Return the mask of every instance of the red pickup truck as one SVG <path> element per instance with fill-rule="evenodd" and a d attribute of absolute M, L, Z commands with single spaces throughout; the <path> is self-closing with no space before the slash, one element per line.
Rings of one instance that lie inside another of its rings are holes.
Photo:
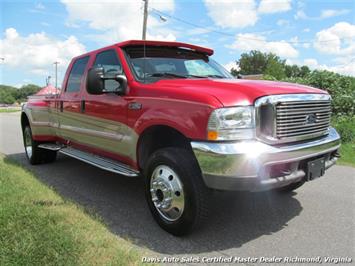
<path fill-rule="evenodd" d="M 126 176 L 144 175 L 148 205 L 155 219 L 162 228 L 175 235 L 187 234 L 199 225 L 207 213 L 211 190 L 230 190 L 259 191 L 263 190 L 290 191 L 320 176 L 337 161 L 340 136 L 330 125 L 331 99 L 327 92 L 306 86 L 277 82 L 235 79 L 222 67 L 209 57 L 214 53 L 211 49 L 179 42 L 137 41 L 132 40 L 119 43 L 74 58 L 68 67 L 60 94 L 31 98 L 23 108 L 21 119 L 25 150 L 30 163 L 35 164 L 54 161 L 58 151 L 103 169 Z"/>

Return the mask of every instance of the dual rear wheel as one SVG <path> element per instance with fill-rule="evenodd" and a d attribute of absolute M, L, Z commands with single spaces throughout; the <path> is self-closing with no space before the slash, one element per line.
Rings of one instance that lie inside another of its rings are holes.
<path fill-rule="evenodd" d="M 40 143 L 42 142 L 35 141 L 33 138 L 31 129 L 29 125 L 26 125 L 23 130 L 23 138 L 26 155 L 27 158 L 30 163 L 34 165 L 42 163 L 48 163 L 52 162 L 56 160 L 57 152 L 55 151 L 48 150 L 39 148 L 38 145 L 42 144 Z"/>

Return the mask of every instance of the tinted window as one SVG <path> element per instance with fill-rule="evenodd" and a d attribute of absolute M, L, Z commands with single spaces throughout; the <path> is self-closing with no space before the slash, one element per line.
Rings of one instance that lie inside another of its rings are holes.
<path fill-rule="evenodd" d="M 89 56 L 82 58 L 76 60 L 71 70 L 68 81 L 66 92 L 75 92 L 80 91 L 80 89 L 81 79 L 83 75 L 87 64 L 89 59 Z"/>
<path fill-rule="evenodd" d="M 145 47 L 135 46 L 125 48 L 128 61 L 135 76 L 139 81 L 146 82 L 154 82 L 161 79 L 184 78 L 232 78 L 231 74 L 205 54 L 187 49 L 172 47 L 157 47 L 149 46 Z"/>
<path fill-rule="evenodd" d="M 105 75 L 114 75 L 123 74 L 122 67 L 120 62 L 114 50 L 108 50 L 97 54 L 96 59 L 94 65 L 94 67 L 103 67 L 104 69 Z M 119 88 L 120 84 L 117 81 L 113 80 L 105 80 L 105 89 L 109 91 L 116 91 L 118 87 Z"/>

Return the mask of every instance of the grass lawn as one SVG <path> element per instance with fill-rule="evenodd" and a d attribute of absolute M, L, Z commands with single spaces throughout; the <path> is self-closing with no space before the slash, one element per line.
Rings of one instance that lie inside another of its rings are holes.
<path fill-rule="evenodd" d="M 51 189 L 37 180 L 35 176 L 12 161 L 0 155 L 0 265 L 120 265 L 139 265 L 143 254 L 134 248 L 129 241 L 119 238 L 110 232 L 97 218 L 93 218 L 77 205 L 64 199 Z"/>
<path fill-rule="evenodd" d="M 342 143 L 340 150 L 341 157 L 338 161 L 337 163 L 342 165 L 346 165 L 355 167 L 355 143 Z"/>
<path fill-rule="evenodd" d="M 0 108 L 0 113 L 7 113 L 18 112 L 22 110 L 19 108 Z"/>
<path fill-rule="evenodd" d="M 337 163 L 339 164 L 351 166 L 355 167 L 355 116 L 334 116 L 331 123 L 333 127 L 335 127 L 341 137 L 342 143 L 340 149 L 340 153 L 341 157 Z"/>

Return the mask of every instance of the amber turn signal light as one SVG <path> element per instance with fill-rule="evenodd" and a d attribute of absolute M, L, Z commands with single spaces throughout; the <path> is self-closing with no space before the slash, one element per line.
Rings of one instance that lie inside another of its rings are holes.
<path fill-rule="evenodd" d="M 218 132 L 214 131 L 208 131 L 208 137 L 207 135 L 208 140 L 217 140 L 218 138 Z"/>

